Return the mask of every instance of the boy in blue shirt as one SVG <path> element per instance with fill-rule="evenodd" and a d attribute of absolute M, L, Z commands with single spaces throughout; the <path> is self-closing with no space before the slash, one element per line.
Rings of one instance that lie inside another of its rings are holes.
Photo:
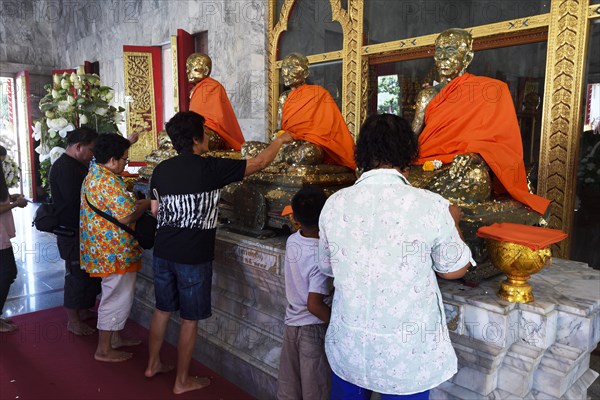
<path fill-rule="evenodd" d="M 308 186 L 301 188 L 292 199 L 293 219 L 300 224 L 300 229 L 288 238 L 284 265 L 286 294 L 289 305 L 286 310 L 284 335 L 279 368 L 277 398 L 281 400 L 302 399 L 329 399 L 331 371 L 324 350 L 324 339 L 327 325 L 332 311 L 325 301 L 330 292 L 330 279 L 320 272 L 318 265 L 319 215 L 327 198 L 321 188 Z"/>

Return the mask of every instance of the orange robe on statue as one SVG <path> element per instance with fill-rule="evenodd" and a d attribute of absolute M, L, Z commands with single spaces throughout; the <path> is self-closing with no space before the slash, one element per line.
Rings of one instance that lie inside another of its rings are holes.
<path fill-rule="evenodd" d="M 230 148 L 239 151 L 242 145 L 245 141 L 236 117 L 224 87 L 217 81 L 207 76 L 192 89 L 189 110 L 197 113 L 201 115 L 205 118 L 205 126 L 219 134 Z"/>
<path fill-rule="evenodd" d="M 357 169 L 354 158 L 354 140 L 334 100 L 327 90 L 317 85 L 304 84 L 290 92 L 284 104 L 282 112 L 282 129 L 290 133 L 295 140 L 303 140 L 322 146 L 326 153 L 325 163 L 340 165 L 353 169 Z"/>
<path fill-rule="evenodd" d="M 543 215 L 551 201 L 530 193 L 527 184 L 520 131 L 511 95 L 505 83 L 494 79 L 466 73 L 454 79 L 431 100 L 425 111 L 425 126 L 419 137 L 420 157 L 418 164 L 437 159 L 445 163 L 451 163 L 455 155 L 473 152 L 481 155 L 507 192 L 516 200 L 528 206 Z"/>

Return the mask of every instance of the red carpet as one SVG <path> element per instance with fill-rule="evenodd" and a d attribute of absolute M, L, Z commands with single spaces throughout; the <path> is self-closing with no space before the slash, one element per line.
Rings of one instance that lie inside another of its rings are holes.
<path fill-rule="evenodd" d="M 124 349 L 133 352 L 133 359 L 120 363 L 106 363 L 95 361 L 93 357 L 97 343 L 97 334 L 85 337 L 71 335 L 66 329 L 66 314 L 61 307 L 18 316 L 13 319 L 20 329 L 11 333 L 0 333 L 0 399 L 116 399 L 189 399 L 232 400 L 253 399 L 247 393 L 194 360 L 190 369 L 190 375 L 209 376 L 213 382 L 207 388 L 178 395 L 172 393 L 175 371 L 149 378 L 144 376 L 148 353 L 147 345 L 148 331 L 131 320 L 127 322 L 124 332 L 125 337 L 142 339 L 141 345 Z M 165 342 L 162 351 L 163 362 L 176 364 L 176 348 Z M 86 321 L 93 326 L 92 321 Z"/>

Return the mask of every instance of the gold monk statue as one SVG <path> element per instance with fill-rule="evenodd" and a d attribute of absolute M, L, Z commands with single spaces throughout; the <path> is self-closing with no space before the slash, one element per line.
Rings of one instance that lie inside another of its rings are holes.
<path fill-rule="evenodd" d="M 231 149 L 239 151 L 244 142 L 244 138 L 232 107 L 224 87 L 217 81 L 209 76 L 212 70 L 212 61 L 208 55 L 200 53 L 194 53 L 186 60 L 186 68 L 188 80 L 192 87 L 190 94 L 190 110 L 202 115 L 205 119 L 205 133 L 209 138 L 209 150 L 226 150 Z"/>
<path fill-rule="evenodd" d="M 453 28 L 443 32 L 436 38 L 434 59 L 440 80 L 439 84 L 422 89 L 417 96 L 415 115 L 412 126 L 419 139 L 420 157 L 418 164 L 423 164 L 428 161 L 438 160 L 447 165 L 433 174 L 433 179 L 421 185 L 450 199 L 465 203 L 479 203 L 490 199 L 492 190 L 498 194 L 508 192 L 511 197 L 543 215 L 549 204 L 548 200 L 530 193 L 527 184 L 520 131 L 511 95 L 507 86 L 504 82 L 491 78 L 469 74 L 466 70 L 473 59 L 473 38 L 467 30 Z M 418 176 L 426 175 L 419 171 Z"/>
<path fill-rule="evenodd" d="M 320 86 L 307 84 L 306 80 L 309 74 L 308 59 L 299 53 L 291 53 L 282 60 L 281 74 L 284 85 L 291 88 L 280 95 L 278 103 L 278 125 L 282 131 L 289 132 L 295 140 L 281 149 L 274 163 L 281 163 L 301 165 L 333 164 L 355 169 L 354 152 L 354 141 L 340 112 L 334 100 L 327 90 Z M 258 142 L 246 142 L 242 149 L 242 154 L 247 157 L 262 149 L 266 144 Z"/>

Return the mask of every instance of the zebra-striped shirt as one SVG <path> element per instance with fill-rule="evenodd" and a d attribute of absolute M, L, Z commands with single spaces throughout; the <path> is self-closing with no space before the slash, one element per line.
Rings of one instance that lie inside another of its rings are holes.
<path fill-rule="evenodd" d="M 150 186 L 152 200 L 159 201 L 158 214 L 158 226 L 153 255 L 167 260 L 187 264 L 197 264 L 210 261 L 214 258 L 214 246 L 216 229 L 218 221 L 218 205 L 222 188 L 230 183 L 242 180 L 244 176 L 246 161 L 199 156 L 194 154 L 185 153 L 162 162 L 154 170 Z"/>

